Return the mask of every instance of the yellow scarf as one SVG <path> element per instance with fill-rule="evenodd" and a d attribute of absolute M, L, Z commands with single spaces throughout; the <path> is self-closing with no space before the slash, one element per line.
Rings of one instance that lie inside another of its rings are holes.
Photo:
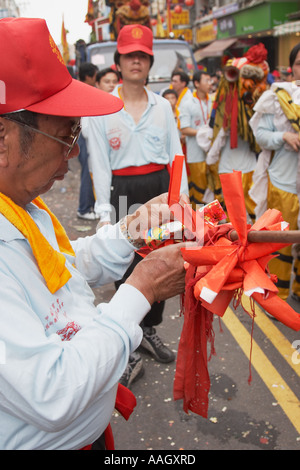
<path fill-rule="evenodd" d="M 52 294 L 65 285 L 71 276 L 70 272 L 65 266 L 66 259 L 63 254 L 55 250 L 49 243 L 40 231 L 35 222 L 27 212 L 2 193 L 0 193 L 0 211 L 8 221 L 12 223 L 24 236 L 28 241 L 31 247 L 41 273 L 45 280 L 48 288 Z M 56 217 L 54 216 L 39 196 L 32 202 L 38 207 L 44 210 L 50 215 L 54 228 L 56 237 L 60 250 L 65 253 L 74 256 L 75 254 L 64 229 Z"/>
<path fill-rule="evenodd" d="M 283 111 L 285 115 L 290 122 L 293 128 L 298 132 L 300 131 L 300 106 L 296 104 L 293 102 L 291 97 L 288 92 L 284 89 L 278 87 L 275 91 L 276 95 L 277 93 L 278 100 Z"/>
<path fill-rule="evenodd" d="M 177 101 L 175 108 L 177 116 L 177 126 L 179 130 L 180 128 L 180 124 L 179 113 L 180 115 L 179 106 L 181 101 L 189 89 L 187 88 L 189 87 L 185 87 L 180 94 Z"/>
<path fill-rule="evenodd" d="M 179 106 L 181 101 L 187 92 L 188 91 L 188 87 L 185 87 L 180 94 L 178 98 L 176 106 Z"/>

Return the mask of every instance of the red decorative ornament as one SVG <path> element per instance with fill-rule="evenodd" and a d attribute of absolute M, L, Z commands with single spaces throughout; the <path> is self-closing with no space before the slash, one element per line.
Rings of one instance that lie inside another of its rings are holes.
<path fill-rule="evenodd" d="M 267 60 L 267 54 L 268 54 L 267 50 L 264 45 L 265 44 L 260 43 L 254 46 L 253 46 L 249 49 L 245 55 L 249 62 L 255 64 L 259 64 Z M 190 0 L 185 0 L 188 1 Z"/>
<path fill-rule="evenodd" d="M 283 220 L 280 212 L 275 209 L 268 209 L 252 226 L 248 225 L 243 193 L 241 172 L 236 171 L 232 173 L 220 175 L 223 193 L 229 219 L 232 223 L 211 226 L 207 223 L 201 226 L 197 221 L 201 214 L 187 206 L 190 216 L 186 212 L 183 218 L 183 208 L 178 204 L 180 191 L 181 173 L 177 177 L 177 167 L 174 171 L 174 160 L 170 179 L 169 204 L 176 220 L 181 220 L 187 230 L 205 242 L 197 247 L 181 248 L 182 255 L 187 264 L 186 281 L 186 288 L 184 296 L 184 323 L 178 349 L 176 371 L 174 382 L 174 400 L 183 400 L 183 408 L 185 412 L 191 411 L 207 418 L 208 412 L 210 381 L 208 370 L 209 353 L 208 348 L 210 342 L 211 348 L 210 355 L 215 354 L 213 324 L 213 314 L 223 317 L 230 302 L 234 300 L 234 307 L 242 303 L 242 294 L 250 296 L 252 305 L 249 314 L 253 322 L 255 317 L 255 302 L 285 325 L 296 331 L 300 331 L 300 315 L 277 295 L 276 277 L 269 274 L 267 264 L 277 250 L 283 247 L 285 243 L 248 243 L 248 235 L 252 230 L 258 233 L 268 230 L 284 231 L 289 229 L 286 225 L 282 225 Z M 228 230 L 230 226 L 238 233 L 238 239 L 231 242 Z M 219 215 L 212 210 L 212 216 Z M 197 235 L 197 226 L 201 231 Z M 175 181 L 177 187 L 172 189 Z"/>
<path fill-rule="evenodd" d="M 184 2 L 186 6 L 190 7 L 194 5 L 194 0 L 185 0 Z"/>
<path fill-rule="evenodd" d="M 174 11 L 175 13 L 180 14 L 182 11 L 182 7 L 180 5 L 176 5 L 174 9 Z"/>
<path fill-rule="evenodd" d="M 154 26 L 157 24 L 157 20 L 153 18 L 152 20 L 151 18 L 151 25 Z"/>
<path fill-rule="evenodd" d="M 251 299 L 249 312 L 243 308 L 255 322 L 255 302 L 282 323 L 295 331 L 300 331 L 300 315 L 277 295 L 276 276 L 270 274 L 267 266 L 276 251 L 291 243 L 275 237 L 271 243 L 263 241 L 257 243 L 249 241 L 250 234 L 272 232 L 288 233 L 288 225 L 283 221 L 281 213 L 275 209 L 268 209 L 252 226 L 248 224 L 242 185 L 242 174 L 238 171 L 220 176 L 229 222 L 219 225 L 217 221 L 225 217 L 217 201 L 209 207 L 209 211 L 193 211 L 188 203 L 185 207 L 179 204 L 181 177 L 184 160 L 184 155 L 176 155 L 172 164 L 168 200 L 169 207 L 176 220 L 181 222 L 183 227 L 198 240 L 198 246 L 180 249 L 186 264 L 186 289 L 182 300 L 183 304 L 184 323 L 178 348 L 177 361 L 173 392 L 175 400 L 183 400 L 183 408 L 185 412 L 191 411 L 206 418 L 208 415 L 210 380 L 208 369 L 209 353 L 209 343 L 211 347 L 210 355 L 215 354 L 214 342 L 213 315 L 224 316 L 228 306 L 232 300 L 234 308 L 243 303 L 242 296 L 247 296 Z M 169 237 L 161 246 L 173 242 Z M 232 238 L 230 234 L 236 232 L 238 238 Z M 249 382 L 252 380 L 250 371 Z"/>

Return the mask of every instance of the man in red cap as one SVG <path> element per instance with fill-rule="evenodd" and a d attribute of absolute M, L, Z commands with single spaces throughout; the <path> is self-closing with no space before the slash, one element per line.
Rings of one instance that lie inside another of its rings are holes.
<path fill-rule="evenodd" d="M 50 189 L 55 181 L 63 179 L 68 170 L 68 160 L 78 155 L 77 141 L 80 131 L 80 117 L 116 113 L 124 106 L 121 100 L 97 89 L 72 79 L 43 19 L 5 18 L 0 21 L 0 53 L 1 57 L 0 86 L 0 308 L 0 446 L 2 450 L 21 449 L 25 450 L 80 449 L 95 442 L 107 429 L 116 401 L 119 380 L 127 365 L 129 354 L 139 346 L 142 334 L 139 324 L 150 309 L 151 304 L 182 292 L 184 288 L 184 268 L 179 245 L 157 250 L 140 263 L 109 303 L 95 306 L 91 288 L 121 278 L 133 259 L 135 247 L 143 242 L 140 235 L 131 229 L 133 223 L 143 229 L 149 228 L 149 219 L 157 225 L 159 217 L 170 216 L 166 203 L 167 195 L 158 197 L 115 225 L 106 225 L 93 236 L 70 242 L 63 228 L 39 196 Z M 135 405 L 131 393 L 131 406 Z M 121 404 L 119 394 L 116 403 Z"/>
<path fill-rule="evenodd" d="M 146 87 L 149 72 L 154 59 L 152 50 L 153 36 L 151 29 L 145 26 L 135 24 L 122 27 L 118 36 L 115 63 L 123 81 L 113 90 L 113 95 L 123 100 L 124 106 L 120 113 L 106 117 L 87 118 L 83 123 L 83 132 L 87 139 L 97 203 L 96 208 L 101 217 L 99 223 L 109 223 L 114 216 L 118 221 L 123 215 L 123 202 L 127 211 L 168 190 L 169 182 L 168 167 L 172 165 L 174 156 L 182 151 L 177 129 L 169 102 Z M 164 302 L 154 304 L 142 323 L 143 333 L 142 347 L 148 351 L 158 362 L 168 363 L 174 361 L 175 355 L 159 338 L 154 327 L 162 322 Z M 130 361 L 120 383 L 128 386 L 144 373 L 141 356 L 136 352 L 130 356 Z M 141 259 L 137 253 L 134 261 L 122 280 L 116 283 L 117 288 L 124 282 Z M 188 194 L 187 178 L 184 172 L 182 183 L 182 192 Z"/>

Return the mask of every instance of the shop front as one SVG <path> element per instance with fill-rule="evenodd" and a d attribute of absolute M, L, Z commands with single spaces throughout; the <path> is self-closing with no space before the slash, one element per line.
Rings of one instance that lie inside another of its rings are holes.
<path fill-rule="evenodd" d="M 287 1 L 283 2 L 271 1 L 264 1 L 257 4 L 241 10 L 237 9 L 231 12 L 225 11 L 225 16 L 223 11 L 223 16 L 218 16 L 218 10 L 213 12 L 211 21 L 214 25 L 216 33 L 215 39 L 211 42 L 196 43 L 199 36 L 203 41 L 206 37 L 197 29 L 201 29 L 206 25 L 201 24 L 194 30 L 194 36 L 197 47 L 195 54 L 197 61 L 211 68 L 213 63 L 216 68 L 222 66 L 225 59 L 232 57 L 239 57 L 243 55 L 249 47 L 260 42 L 263 43 L 268 51 L 268 61 L 272 71 L 279 63 L 279 58 L 278 37 L 273 34 L 274 29 L 282 25 L 288 21 L 288 15 L 299 9 L 299 1 Z M 236 4 L 230 4 L 232 8 Z"/>
<path fill-rule="evenodd" d="M 279 68 L 285 70 L 289 65 L 289 56 L 290 52 L 294 46 L 300 42 L 300 20 L 296 21 L 290 22 L 274 27 L 274 36 L 278 38 L 278 60 Z"/>

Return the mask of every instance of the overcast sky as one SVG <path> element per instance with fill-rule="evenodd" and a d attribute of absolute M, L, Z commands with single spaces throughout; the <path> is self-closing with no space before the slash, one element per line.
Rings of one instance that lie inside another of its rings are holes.
<path fill-rule="evenodd" d="M 20 16 L 36 18 L 44 18 L 46 21 L 51 34 L 54 40 L 57 44 L 61 44 L 61 33 L 62 19 L 64 15 L 65 28 L 69 31 L 67 38 L 69 44 L 73 44 L 79 39 L 83 39 L 88 43 L 91 28 L 88 24 L 84 22 L 87 11 L 88 4 L 88 0 L 15 0 L 20 9 Z"/>

